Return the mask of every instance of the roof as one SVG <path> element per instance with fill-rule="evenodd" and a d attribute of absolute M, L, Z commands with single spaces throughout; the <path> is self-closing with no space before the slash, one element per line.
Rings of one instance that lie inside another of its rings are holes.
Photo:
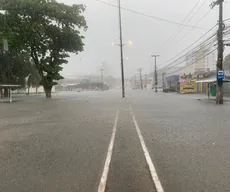
<path fill-rule="evenodd" d="M 4 84 L 0 84 L 0 88 L 18 88 L 22 86 L 20 85 L 16 85 Z"/>
<path fill-rule="evenodd" d="M 205 80 L 199 80 L 195 82 L 197 83 L 215 83 L 216 81 L 216 79 L 203 79 Z M 224 79 L 223 82 L 230 82 L 230 80 L 226 79 Z"/>

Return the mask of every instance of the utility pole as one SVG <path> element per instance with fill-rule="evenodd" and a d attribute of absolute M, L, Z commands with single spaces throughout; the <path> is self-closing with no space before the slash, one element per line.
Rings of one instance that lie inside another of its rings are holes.
<path fill-rule="evenodd" d="M 147 74 L 145 74 L 145 89 L 147 89 Z"/>
<path fill-rule="evenodd" d="M 89 76 L 90 84 L 90 91 L 92 91 L 92 75 Z"/>
<path fill-rule="evenodd" d="M 137 70 L 139 71 L 140 79 L 141 88 L 143 91 L 143 87 L 142 74 L 142 69 L 140 68 Z"/>
<path fill-rule="evenodd" d="M 158 92 L 157 87 L 158 83 L 157 74 L 157 67 L 156 58 L 160 55 L 150 55 L 155 58 L 155 68 L 154 72 L 155 80 L 155 92 L 157 93 Z"/>
<path fill-rule="evenodd" d="M 137 78 L 135 74 L 135 89 L 137 89 Z"/>
<path fill-rule="evenodd" d="M 223 79 L 218 78 L 219 71 L 222 71 L 223 69 L 223 53 L 224 49 L 223 38 L 223 32 L 224 28 L 223 17 L 223 4 L 224 0 L 217 0 L 211 4 L 211 8 L 216 7 L 214 6 L 219 5 L 219 27 L 217 32 L 218 44 L 218 48 L 217 65 L 217 75 L 216 92 L 216 104 L 223 104 Z"/>
<path fill-rule="evenodd" d="M 120 40 L 120 45 L 119 43 L 120 48 L 120 52 L 121 68 L 121 72 L 122 88 L 122 97 L 125 98 L 125 89 L 124 74 L 124 69 L 123 60 L 124 62 L 123 55 L 123 45 L 124 47 L 123 40 L 122 31 L 121 16 L 121 5 L 120 0 L 118 0 L 118 10 L 119 20 L 119 24 Z"/>
<path fill-rule="evenodd" d="M 104 91 L 104 80 L 103 73 L 103 69 L 101 69 L 101 74 L 102 86 L 102 91 Z"/>
<path fill-rule="evenodd" d="M 166 72 L 162 73 L 162 87 L 164 90 L 165 86 L 165 73 Z"/>

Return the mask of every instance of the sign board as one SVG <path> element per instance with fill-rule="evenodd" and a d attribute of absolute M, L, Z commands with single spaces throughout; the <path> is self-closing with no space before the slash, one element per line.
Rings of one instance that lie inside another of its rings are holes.
<path fill-rule="evenodd" d="M 197 85 L 195 81 L 182 81 L 184 82 L 180 82 L 180 93 L 196 93 L 197 91 Z"/>
<path fill-rule="evenodd" d="M 217 75 L 217 79 L 219 80 L 223 80 L 225 75 L 224 76 L 224 71 L 222 70 L 218 70 Z"/>

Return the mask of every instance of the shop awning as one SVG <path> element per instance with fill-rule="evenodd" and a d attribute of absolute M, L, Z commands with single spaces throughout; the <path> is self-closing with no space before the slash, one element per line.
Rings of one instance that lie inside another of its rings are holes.
<path fill-rule="evenodd" d="M 216 79 L 207 79 L 205 80 L 197 80 L 196 83 L 216 83 Z M 230 80 L 226 79 L 224 79 L 223 82 L 224 82 L 227 83 L 225 82 L 230 82 Z"/>
<path fill-rule="evenodd" d="M 4 84 L 0 84 L 0 88 L 9 88 L 7 89 L 12 88 L 20 88 L 22 86 L 20 85 L 16 85 Z"/>

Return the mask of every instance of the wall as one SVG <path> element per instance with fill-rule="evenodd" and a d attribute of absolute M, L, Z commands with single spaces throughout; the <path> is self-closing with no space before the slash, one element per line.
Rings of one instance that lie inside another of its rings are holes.
<path fill-rule="evenodd" d="M 39 93 L 44 93 L 44 89 L 43 86 L 39 86 L 37 89 L 37 93 L 36 91 L 36 88 L 34 87 L 30 87 L 29 92 L 30 94 Z M 25 89 L 15 90 L 14 89 L 13 93 L 24 93 L 22 94 L 26 93 L 24 94 L 28 93 L 28 88 Z M 55 86 L 53 86 L 51 91 L 52 91 L 53 94 L 55 91 Z"/>
<path fill-rule="evenodd" d="M 39 86 L 37 89 L 37 92 L 36 92 L 36 88 L 34 87 L 30 87 L 29 91 L 30 93 L 44 93 L 44 89 L 43 86 Z M 53 86 L 51 92 L 54 93 L 55 91 L 55 86 Z M 26 94 L 28 92 L 28 88 L 26 88 Z"/>

